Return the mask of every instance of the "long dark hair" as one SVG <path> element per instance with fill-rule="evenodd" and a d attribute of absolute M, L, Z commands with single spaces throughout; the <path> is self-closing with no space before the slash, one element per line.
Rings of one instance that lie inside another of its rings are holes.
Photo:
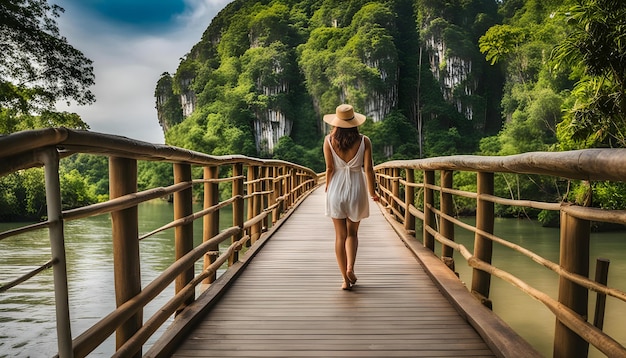
<path fill-rule="evenodd" d="M 335 127 L 331 134 L 332 139 L 334 140 L 337 146 L 340 151 L 345 151 L 351 148 L 360 138 L 360 134 L 357 127 L 345 128 L 339 127 Z"/>

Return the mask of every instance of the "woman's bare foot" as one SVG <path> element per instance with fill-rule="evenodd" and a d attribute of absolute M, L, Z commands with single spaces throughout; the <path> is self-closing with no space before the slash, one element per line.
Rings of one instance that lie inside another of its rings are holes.
<path fill-rule="evenodd" d="M 344 280 L 341 288 L 343 289 L 341 290 L 350 290 L 352 288 L 352 284 L 348 281 Z"/>
<path fill-rule="evenodd" d="M 350 284 L 354 285 L 357 281 L 357 277 L 356 276 L 352 270 L 347 270 L 346 273 L 346 275 L 348 279 L 350 282 Z"/>

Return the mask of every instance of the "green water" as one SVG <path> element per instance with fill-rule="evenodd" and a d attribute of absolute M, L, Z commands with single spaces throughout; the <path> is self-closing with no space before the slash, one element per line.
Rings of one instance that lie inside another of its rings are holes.
<path fill-rule="evenodd" d="M 73 337 L 77 336 L 115 308 L 111 236 L 109 214 L 68 222 L 65 230 Z M 52 272 L 48 270 L 25 283 L 0 295 L 0 357 L 50 357 L 57 351 L 56 339 Z M 520 294 L 518 290 L 494 277 L 490 297 L 493 301 L 494 311 L 546 356 L 551 356 L 554 327 L 554 316 L 539 302 Z M 49 260 L 50 250 L 46 229 L 0 241 L 0 282 L 5 282 Z M 558 263 L 559 229 L 544 228 L 529 220 L 497 219 L 495 233 L 527 248 L 548 259 Z M 494 244 L 493 264 L 512 273 L 537 288 L 556 298 L 559 278 L 554 273 L 509 249 Z M 609 285 L 626 292 L 626 232 L 593 234 L 591 246 L 592 254 L 591 270 L 593 275 L 596 257 L 610 258 Z M 144 286 L 173 262 L 174 228 L 144 240 L 140 243 L 142 280 Z M 149 232 L 170 221 L 173 216 L 173 206 L 163 200 L 140 205 L 139 209 L 140 223 L 140 235 Z M 622 345 L 626 345 L 626 305 L 608 297 L 604 330 L 614 336 Z M 144 310 L 144 321 L 173 295 L 174 288 L 170 287 Z M 456 254 L 456 269 L 463 281 L 470 285 L 472 272 L 460 255 Z M 455 239 L 473 252 L 473 235 L 457 227 Z M 114 339 L 110 338 L 98 348 L 91 356 L 110 356 L 114 349 Z M 232 216 L 226 211 L 220 219 L 222 229 L 231 225 Z M 201 221 L 194 228 L 197 244 L 201 241 Z M 590 295 L 590 321 L 593 320 L 595 293 Z M 148 341 L 147 347 L 162 333 L 163 328 Z M 0 232 L 16 225 L 0 224 Z M 590 349 L 590 356 L 601 357 L 594 349 Z"/>
<path fill-rule="evenodd" d="M 555 322 L 554 315 L 539 302 L 523 294 L 516 288 L 497 278 L 492 278 L 490 295 L 494 311 L 545 356 L 552 357 Z M 500 219 L 496 219 L 494 233 L 498 236 L 524 247 L 549 260 L 558 263 L 559 259 L 559 230 L 555 228 L 545 228 L 535 221 L 524 219 Z M 520 254 L 494 243 L 492 265 L 509 272 L 525 281 L 531 286 L 548 294 L 554 299 L 558 299 L 558 275 Z M 626 232 L 609 232 L 607 233 L 592 233 L 590 248 L 590 277 L 595 277 L 596 259 L 600 257 L 611 260 L 607 285 L 626 291 Z M 612 297 L 607 297 L 605 321 L 603 330 L 614 337 L 620 343 L 626 347 L 626 304 Z M 467 286 L 471 286 L 472 271 L 460 254 L 455 254 L 456 270 Z M 473 252 L 474 234 L 456 227 L 455 239 Z M 596 293 L 590 293 L 589 322 L 593 322 Z M 605 356 L 590 346 L 590 357 L 602 357 Z M 465 222 L 475 224 L 471 218 Z"/>
<path fill-rule="evenodd" d="M 76 337 L 115 309 L 114 282 L 110 214 L 66 222 L 65 233 L 72 337 Z M 52 270 L 47 270 L 28 281 L 0 295 L 0 357 L 51 357 L 57 350 Z M 40 230 L 0 241 L 0 282 L 7 282 L 50 260 L 50 245 L 46 230 Z M 142 282 L 142 288 L 155 278 L 174 261 L 174 229 L 169 229 L 140 241 L 140 251 Z M 173 204 L 158 200 L 140 205 L 138 212 L 140 223 L 139 231 L 140 235 L 150 232 L 172 220 L 173 216 Z M 171 297 L 174 292 L 173 284 L 144 309 L 144 322 Z M 114 335 L 93 351 L 92 356 L 109 356 L 115 351 Z M 221 209 L 220 224 L 223 229 L 232 225 L 232 215 L 229 210 Z M 194 223 L 195 246 L 202 242 L 202 219 Z M 0 223 L 0 232 L 18 225 Z M 163 332 L 164 327 L 147 342 L 148 347 Z M 197 273 L 201 268 L 201 260 L 196 266 Z M 198 212 L 200 206 L 193 209 Z"/>

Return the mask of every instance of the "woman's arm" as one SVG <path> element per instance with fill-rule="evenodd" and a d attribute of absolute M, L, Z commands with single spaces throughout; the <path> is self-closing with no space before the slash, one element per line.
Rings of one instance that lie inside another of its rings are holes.
<path fill-rule="evenodd" d="M 375 174 L 373 168 L 372 149 L 372 145 L 370 140 L 366 135 L 364 138 L 365 143 L 364 162 L 364 169 L 367 181 L 368 189 L 370 195 L 374 201 L 378 201 L 379 197 L 376 191 L 376 185 Z"/>
<path fill-rule="evenodd" d="M 327 191 L 330 181 L 334 172 L 334 163 L 329 142 L 329 140 L 328 135 L 324 140 L 323 149 L 326 166 L 326 178 L 325 191 Z"/>

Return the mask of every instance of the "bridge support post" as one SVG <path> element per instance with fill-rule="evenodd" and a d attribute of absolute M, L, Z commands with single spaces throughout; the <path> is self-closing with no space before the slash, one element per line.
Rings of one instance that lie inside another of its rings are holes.
<path fill-rule="evenodd" d="M 254 204 L 256 196 L 254 195 L 255 191 L 255 181 L 257 177 L 258 167 L 256 166 L 250 165 L 247 167 L 246 184 L 246 192 L 247 200 L 246 204 L 247 210 L 247 220 L 251 220 L 255 215 L 254 208 Z M 248 228 L 247 233 L 250 237 L 246 244 L 246 247 L 249 247 L 253 241 L 252 234 L 252 228 Z"/>
<path fill-rule="evenodd" d="M 606 294 L 601 293 L 597 293 L 596 297 L 596 301 L 594 315 L 594 320 L 593 325 L 601 330 L 603 329 L 604 320 L 605 314 L 606 298 Z M 606 286 L 607 285 L 610 260 L 605 258 L 596 258 L 596 264 L 595 281 Z"/>
<path fill-rule="evenodd" d="M 262 167 L 262 171 L 261 176 L 262 174 L 263 180 L 261 186 L 261 191 L 268 193 L 271 186 L 270 185 L 271 182 L 269 178 L 271 173 L 270 170 L 272 168 L 264 166 L 266 167 Z M 264 194 L 260 202 L 261 208 L 266 208 L 270 205 L 271 194 Z M 261 232 L 263 232 L 269 228 L 269 215 L 266 215 L 262 222 Z"/>
<path fill-rule="evenodd" d="M 45 180 L 47 212 L 49 225 L 48 229 L 50 240 L 52 258 L 56 260 L 53 269 L 54 290 L 56 313 L 56 320 L 58 355 L 62 358 L 66 358 L 73 357 L 71 326 L 70 322 L 69 301 L 65 245 L 64 228 L 62 214 L 62 204 L 60 188 L 59 169 L 59 156 L 56 148 L 50 147 L 39 153 L 45 168 Z"/>
<path fill-rule="evenodd" d="M 193 249 L 193 220 L 180 226 L 175 227 L 175 259 L 178 260 Z M 174 220 L 181 219 L 193 214 L 193 204 L 192 187 L 174 193 L 173 199 L 174 201 Z M 174 184 L 187 182 L 191 182 L 192 178 L 192 174 L 191 165 L 187 164 L 174 164 Z M 192 265 L 191 267 L 177 277 L 175 281 L 175 289 L 176 293 L 180 292 L 194 277 L 194 269 Z M 194 295 L 191 295 L 183 304 L 180 310 L 194 301 Z"/>
<path fill-rule="evenodd" d="M 232 165 L 233 171 L 232 175 L 235 178 L 232 184 L 232 197 L 239 196 L 233 203 L 233 225 L 240 228 L 239 232 L 233 236 L 232 241 L 233 243 L 240 240 L 243 236 L 244 212 L 244 201 L 243 197 L 244 193 L 243 164 L 237 163 Z M 229 266 L 238 261 L 239 259 L 239 251 L 234 251 L 229 260 Z"/>
<path fill-rule="evenodd" d="M 254 216 L 260 215 L 262 210 L 263 205 L 263 201 L 264 195 L 259 194 L 254 196 L 253 207 Z M 262 193 L 263 186 L 263 182 L 259 179 L 263 178 L 264 171 L 264 167 L 257 167 L 256 174 L 255 174 L 257 181 L 254 186 L 255 192 Z M 252 231 L 252 243 L 254 243 L 259 239 L 263 229 L 264 219 L 259 221 L 253 226 Z"/>
<path fill-rule="evenodd" d="M 114 274 L 117 308 L 141 292 L 141 285 L 140 262 L 138 232 L 138 210 L 137 205 L 129 208 L 111 212 L 114 268 Z M 110 199 L 116 198 L 137 192 L 137 161 L 133 159 L 114 157 L 110 157 L 109 164 Z M 131 317 L 116 330 L 116 349 L 118 349 L 127 341 L 142 327 L 143 313 L 140 309 L 136 314 Z M 141 349 L 133 356 L 141 358 Z"/>
<path fill-rule="evenodd" d="M 588 220 L 579 219 L 561 211 L 560 260 L 560 266 L 565 270 L 585 277 L 589 276 L 590 224 Z M 584 357 L 588 355 L 589 344 L 557 319 L 555 331 L 553 358 L 565 357 Z M 588 315 L 588 290 L 583 287 L 560 276 L 558 301 L 586 319 Z"/>
<path fill-rule="evenodd" d="M 477 229 L 488 233 L 493 234 L 494 226 L 494 203 L 480 198 L 482 194 L 493 195 L 494 191 L 494 173 L 478 172 L 477 177 L 477 191 L 478 197 L 477 201 L 476 224 Z M 477 269 L 473 269 L 472 288 L 472 293 L 479 298 L 486 307 L 493 308 L 489 298 L 491 277 L 489 273 Z M 493 241 L 476 232 L 474 246 L 474 256 L 478 259 L 490 264 L 492 260 L 492 253 Z"/>
<path fill-rule="evenodd" d="M 275 224 L 279 218 L 281 214 L 281 208 L 280 210 L 282 204 L 278 203 L 278 201 L 281 195 L 281 190 L 282 186 L 280 180 L 278 179 L 281 175 L 281 169 L 275 165 L 272 169 L 273 174 L 272 187 L 272 193 L 270 197 L 271 199 L 271 205 L 278 204 L 272 212 L 272 224 Z"/>
<path fill-rule="evenodd" d="M 452 194 L 446 193 L 442 190 L 440 193 L 440 206 L 441 210 L 444 214 L 452 216 L 454 212 L 454 210 Z M 440 220 L 440 234 L 449 240 L 454 241 L 454 224 L 448 220 L 442 217 Z M 442 245 L 442 259 L 449 268 L 453 271 L 455 271 L 453 255 L 454 249 L 446 245 Z M 441 173 L 441 188 L 451 189 L 453 185 L 453 172 L 449 170 L 443 170 Z"/>
<path fill-rule="evenodd" d="M 410 206 L 414 205 L 415 200 L 414 195 L 415 190 L 411 184 L 415 182 L 414 173 L 414 169 L 405 169 L 405 181 L 408 183 L 405 187 L 405 203 L 404 222 L 404 226 L 405 230 L 415 236 L 415 217 L 411 214 L 410 210 Z"/>
<path fill-rule="evenodd" d="M 297 189 L 299 180 L 298 181 L 297 169 L 293 168 L 290 168 L 290 173 L 291 175 L 289 181 L 290 182 L 289 195 L 290 200 L 289 201 L 289 207 L 292 207 L 294 203 L 295 203 L 298 196 L 297 191 L 300 189 Z"/>
<path fill-rule="evenodd" d="M 392 211 L 388 209 L 391 208 L 391 201 L 392 199 L 389 193 L 389 190 L 392 186 L 390 177 L 394 174 L 391 173 L 393 173 L 391 168 L 385 168 L 384 171 L 384 175 L 385 175 L 384 179 L 384 183 L 383 187 L 387 189 L 387 190 L 384 195 L 386 204 L 388 211 Z"/>
<path fill-rule="evenodd" d="M 291 169 L 285 166 L 282 169 L 283 176 L 286 176 L 282 179 L 283 181 L 283 199 L 284 197 L 282 211 L 285 212 L 291 207 Z"/>
<path fill-rule="evenodd" d="M 257 181 L 264 169 L 257 166 L 248 166 L 248 192 L 247 194 L 248 198 L 248 212 L 247 216 L 248 220 L 252 219 L 260 213 L 261 203 L 262 197 L 254 193 L 260 192 L 261 183 Z M 253 244 L 260 237 L 260 229 L 262 222 L 260 221 L 252 226 L 249 233 L 250 237 L 249 245 Z"/>
<path fill-rule="evenodd" d="M 203 242 L 207 241 L 219 233 L 219 210 L 218 210 L 203 217 Z M 209 182 L 204 182 L 204 209 L 208 208 L 218 204 L 219 202 L 219 184 L 216 182 Z M 204 167 L 204 176 L 205 180 L 217 179 L 219 175 L 219 167 L 215 166 Z M 216 260 L 217 256 L 212 254 L 204 255 L 204 271 Z M 204 284 L 209 284 L 215 281 L 216 277 L 216 273 L 215 272 L 203 281 Z M 213 253 L 219 251 L 219 245 L 216 244 L 209 249 Z"/>
<path fill-rule="evenodd" d="M 435 181 L 435 175 L 434 171 L 427 170 L 429 171 L 424 171 L 424 202 L 423 245 L 430 250 L 434 252 L 434 236 L 427 231 L 425 227 L 430 227 L 437 230 L 435 223 L 435 215 L 431 208 L 434 206 L 434 196 L 433 189 L 428 185 L 434 185 Z"/>
<path fill-rule="evenodd" d="M 391 173 L 393 178 L 391 185 L 392 190 L 391 207 L 391 213 L 397 218 L 399 214 L 399 207 L 396 199 L 399 198 L 400 188 L 399 176 L 400 176 L 400 168 L 393 168 Z"/>

